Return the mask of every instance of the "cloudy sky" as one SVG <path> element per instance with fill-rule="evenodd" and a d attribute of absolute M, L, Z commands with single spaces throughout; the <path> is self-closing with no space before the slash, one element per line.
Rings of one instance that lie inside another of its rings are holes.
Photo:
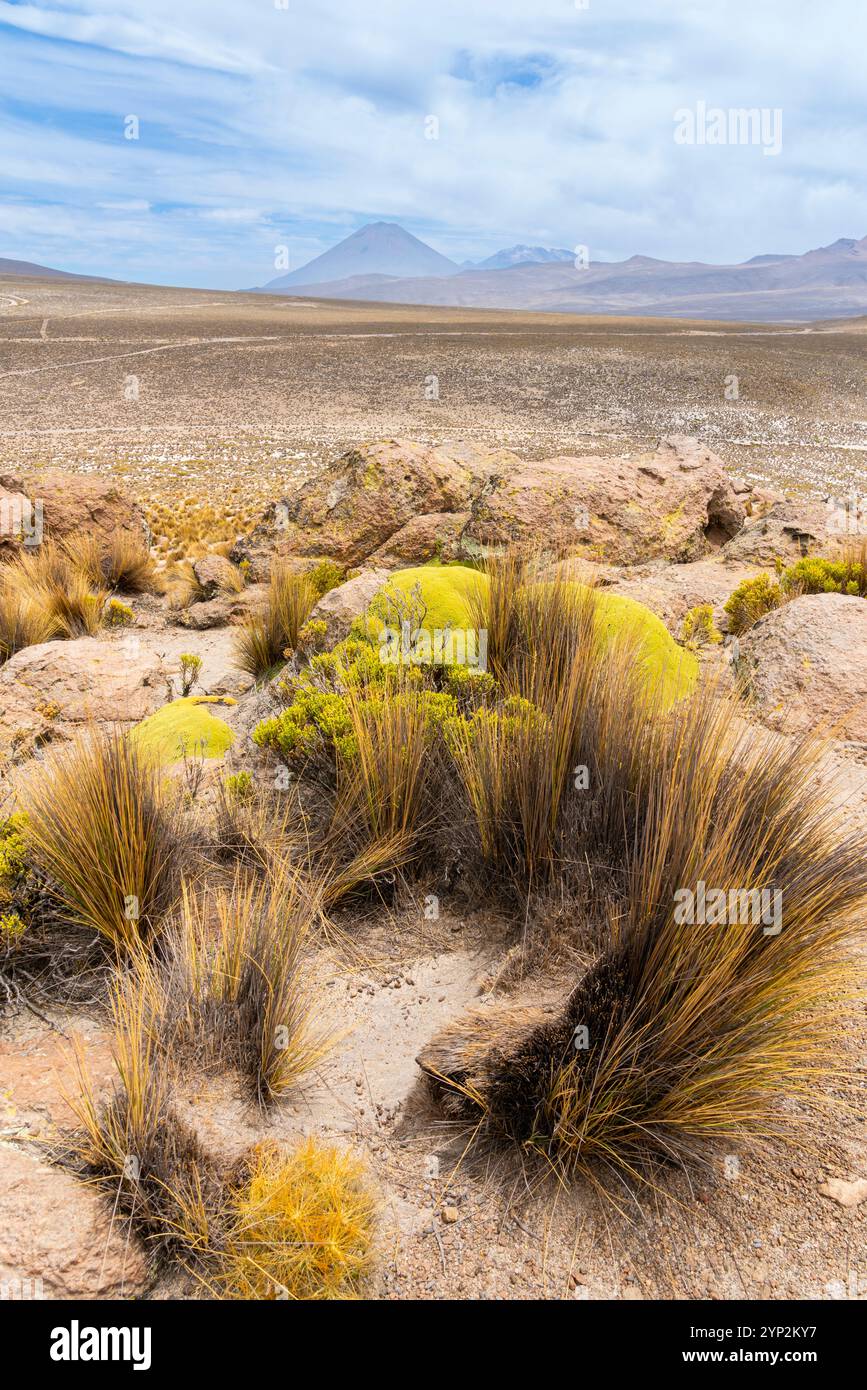
<path fill-rule="evenodd" d="M 286 245 L 293 269 L 369 220 L 396 220 L 454 259 L 477 258 L 516 242 L 588 248 L 600 260 L 643 254 L 678 260 L 734 261 L 762 252 L 795 252 L 867 232 L 865 153 L 867 7 L 862 0 L 598 0 L 448 0 L 95 0 L 0 1 L 0 190 L 0 254 L 77 271 L 147 281 L 229 289 L 260 284 L 275 276 L 275 247 Z M 673 113 L 701 102 L 712 108 L 759 107 L 782 111 L 782 150 L 768 157 L 759 145 L 678 144 Z"/>

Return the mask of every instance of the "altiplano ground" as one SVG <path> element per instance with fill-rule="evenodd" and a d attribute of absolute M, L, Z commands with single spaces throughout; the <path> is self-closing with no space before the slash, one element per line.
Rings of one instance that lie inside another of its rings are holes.
<path fill-rule="evenodd" d="M 401 436 L 432 442 L 459 437 L 504 445 L 527 455 L 638 452 L 666 433 L 698 434 L 738 473 L 789 491 L 844 496 L 865 479 L 867 343 L 863 320 L 804 328 L 371 305 L 107 284 L 10 280 L 0 283 L 0 463 L 118 473 L 146 500 L 195 498 L 252 505 L 274 496 L 278 486 L 362 439 Z"/>

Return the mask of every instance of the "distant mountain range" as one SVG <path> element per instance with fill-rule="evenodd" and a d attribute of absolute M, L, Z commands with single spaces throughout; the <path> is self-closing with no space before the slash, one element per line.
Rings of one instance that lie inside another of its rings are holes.
<path fill-rule="evenodd" d="M 464 262 L 465 266 L 480 270 L 493 270 L 510 268 L 517 265 L 572 262 L 575 254 L 569 250 L 517 245 L 500 251 L 480 262 Z"/>
<path fill-rule="evenodd" d="M 75 280 L 91 279 L 96 277 L 87 277 L 58 270 L 29 262 L 0 257 L 0 277 L 51 278 Z"/>
<path fill-rule="evenodd" d="M 330 298 L 427 305 L 590 314 L 608 314 L 772 322 L 796 322 L 867 314 L 867 239 L 844 239 L 801 255 L 764 254 L 740 264 L 675 263 L 638 255 L 619 262 L 594 262 L 582 269 L 568 251 L 518 246 L 500 252 L 477 265 L 459 267 L 394 224 L 376 223 L 364 228 L 306 266 L 265 286 L 262 292 L 277 293 L 290 288 L 293 294 Z M 432 269 L 418 270 L 422 255 L 433 258 Z M 389 247 L 397 248 L 401 264 L 389 258 Z M 412 273 L 403 267 L 412 259 Z"/>
<path fill-rule="evenodd" d="M 736 265 L 670 262 L 638 255 L 616 262 L 593 261 L 583 268 L 568 250 L 518 245 L 500 251 L 478 263 L 458 265 L 395 223 L 377 222 L 365 226 L 307 264 L 256 289 L 256 293 L 407 304 L 582 314 L 709 319 L 732 321 L 793 323 L 867 315 L 867 239 L 842 238 L 830 245 L 800 254 L 762 254 Z M 97 279 L 10 258 L 0 258 L 0 276 L 77 281 Z"/>

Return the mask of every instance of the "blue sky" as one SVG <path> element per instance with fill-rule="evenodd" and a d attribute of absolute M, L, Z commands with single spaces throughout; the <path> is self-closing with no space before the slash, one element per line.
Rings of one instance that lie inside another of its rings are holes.
<path fill-rule="evenodd" d="M 591 256 L 610 260 L 638 253 L 679 260 L 738 261 L 761 252 L 796 252 L 867 231 L 865 160 L 867 5 L 851 0 L 590 0 L 587 7 L 564 0 L 376 0 L 198 0 L 54 0 L 41 4 L 0 1 L 0 253 L 80 272 L 201 287 L 235 288 L 263 283 L 275 276 L 275 248 L 286 245 L 294 269 L 368 220 L 396 220 L 454 259 L 479 258 L 513 242 L 590 248 Z M 673 139 L 674 111 L 703 101 L 710 106 L 781 108 L 783 149 L 773 158 L 754 146 L 679 146 Z M 438 117 L 439 139 L 425 138 L 425 119 Z M 128 116 L 138 117 L 139 139 L 123 136 Z"/>

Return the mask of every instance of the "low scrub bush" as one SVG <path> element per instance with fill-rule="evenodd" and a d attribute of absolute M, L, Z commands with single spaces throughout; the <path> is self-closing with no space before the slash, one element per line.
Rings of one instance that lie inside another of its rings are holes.
<path fill-rule="evenodd" d="M 780 584 L 773 580 L 765 573 L 743 582 L 734 591 L 723 607 L 728 617 L 730 630 L 734 635 L 739 635 L 746 631 L 768 613 L 777 608 L 784 602 L 784 593 Z"/>

